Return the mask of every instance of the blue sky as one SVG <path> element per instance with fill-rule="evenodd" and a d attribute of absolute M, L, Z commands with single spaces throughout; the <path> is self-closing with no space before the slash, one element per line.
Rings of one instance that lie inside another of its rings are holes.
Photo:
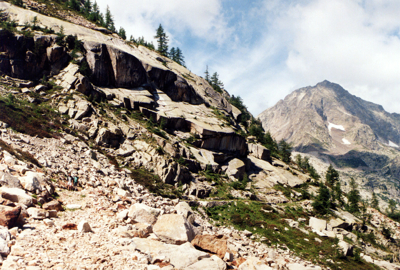
<path fill-rule="evenodd" d="M 156 29 L 161 22 L 170 40 L 169 47 L 180 47 L 185 57 L 187 67 L 196 74 L 203 76 L 207 64 L 210 72 L 218 72 L 229 94 L 241 96 L 249 109 L 255 116 L 270 107 L 295 89 L 315 84 L 326 79 L 341 85 L 351 93 L 362 98 L 382 105 L 387 111 L 400 113 L 400 26 L 400 0 L 300 0 L 296 1 L 262 0 L 204 0 L 200 1 L 188 0 L 128 0 L 97 0 L 102 12 L 109 5 L 117 27 L 125 27 L 128 38 L 131 34 L 136 38 L 143 35 L 147 41 L 152 41 Z"/>

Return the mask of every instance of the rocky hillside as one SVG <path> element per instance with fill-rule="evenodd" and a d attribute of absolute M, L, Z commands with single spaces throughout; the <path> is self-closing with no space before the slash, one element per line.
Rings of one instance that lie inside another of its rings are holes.
<path fill-rule="evenodd" d="M 274 106 L 261 113 L 258 117 L 262 121 L 263 127 L 279 140 L 284 139 L 291 143 L 296 151 L 309 154 L 326 164 L 332 163 L 346 175 L 345 180 L 354 177 L 370 192 L 374 190 L 380 194 L 382 199 L 387 200 L 391 198 L 398 200 L 400 175 L 398 161 L 400 137 L 400 122 L 399 115 L 395 113 L 391 114 L 385 111 L 382 106 L 363 100 L 351 94 L 339 85 L 325 81 L 313 87 L 307 87 L 296 90 Z M 327 165 L 317 165 L 321 172 L 326 169 Z M 369 193 L 364 194 L 369 198 Z M 317 160 L 314 164 L 318 164 Z"/>
<path fill-rule="evenodd" d="M 150 49 L 124 40 L 104 29 L 95 27 L 77 14 L 73 17 L 61 16 L 63 20 L 37 13 L 28 9 L 43 10 L 43 4 L 27 0 L 25 9 L 0 1 L 2 25 L 0 29 L 0 121 L 1 126 L 0 185 L 0 252 L 3 269 L 48 269 L 52 268 L 119 269 L 333 269 L 396 269 L 398 260 L 397 242 L 400 236 L 396 230 L 400 225 L 373 209 L 368 209 L 371 218 L 366 221 L 338 208 L 327 216 L 317 216 L 311 204 L 317 190 L 310 176 L 292 163 L 287 164 L 271 155 L 269 150 L 254 140 L 239 121 L 242 112 L 228 102 L 229 95 L 216 92 L 207 81 L 182 66 Z M 77 183 L 74 187 L 68 184 L 68 176 L 77 177 Z"/>

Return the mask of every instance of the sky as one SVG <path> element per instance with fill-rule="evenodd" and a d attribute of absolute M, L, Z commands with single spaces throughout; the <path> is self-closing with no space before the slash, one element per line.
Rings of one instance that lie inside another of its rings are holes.
<path fill-rule="evenodd" d="M 400 113 L 400 22 L 400 1 L 396 0 L 247 0 L 123 0 L 96 0 L 103 14 L 108 5 L 114 17 L 116 28 L 122 27 L 126 30 L 127 36 L 142 37 L 155 43 L 154 36 L 157 28 L 161 23 L 169 39 L 169 47 L 178 47 L 182 50 L 188 69 L 202 77 L 207 66 L 211 74 L 217 72 L 226 89 L 231 95 L 240 96 L 248 108 L 255 116 L 270 107 L 298 88 L 315 85 L 321 81 L 326 80 L 339 84 L 352 94 L 383 106 L 386 111 Z"/>

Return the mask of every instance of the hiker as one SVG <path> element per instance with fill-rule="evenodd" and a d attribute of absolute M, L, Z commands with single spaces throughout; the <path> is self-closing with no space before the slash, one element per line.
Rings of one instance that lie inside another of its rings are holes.
<path fill-rule="evenodd" d="M 71 175 L 68 175 L 67 180 L 68 180 L 68 184 L 67 188 L 68 190 L 72 190 L 72 179 Z"/>
<path fill-rule="evenodd" d="M 78 178 L 78 176 L 74 176 L 73 179 L 73 183 L 75 190 L 77 190 Z"/>

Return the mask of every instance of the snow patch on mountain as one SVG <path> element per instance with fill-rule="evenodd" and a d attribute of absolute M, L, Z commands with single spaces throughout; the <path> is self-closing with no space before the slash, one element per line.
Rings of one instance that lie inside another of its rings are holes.
<path fill-rule="evenodd" d="M 336 125 L 332 123 L 328 122 L 328 128 L 330 133 L 331 131 L 331 129 L 334 128 L 340 130 L 345 131 L 345 128 L 341 125 Z"/>
<path fill-rule="evenodd" d="M 343 144 L 350 145 L 351 144 L 347 139 L 343 138 L 342 139 Z"/>
<path fill-rule="evenodd" d="M 389 144 L 388 145 L 392 147 L 399 148 L 399 145 L 398 145 L 393 142 L 389 140 Z"/>

